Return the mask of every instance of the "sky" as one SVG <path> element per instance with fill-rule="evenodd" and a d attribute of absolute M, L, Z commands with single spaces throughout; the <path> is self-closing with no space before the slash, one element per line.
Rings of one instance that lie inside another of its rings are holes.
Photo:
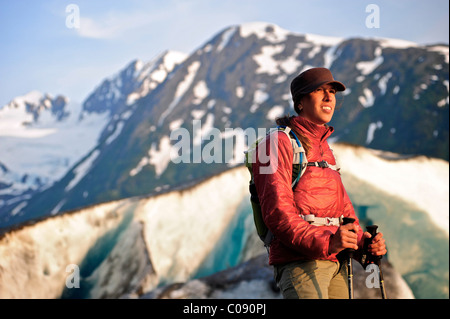
<path fill-rule="evenodd" d="M 362 37 L 367 38 L 391 38 L 407 40 L 422 44 L 449 43 L 449 2 L 445 0 L 244 0 L 128 0 L 0 0 L 0 108 L 14 98 L 35 90 L 55 96 L 64 94 L 70 101 L 81 103 L 105 78 L 115 74 L 133 60 L 138 59 L 147 62 L 166 50 L 175 50 L 190 54 L 223 29 L 232 25 L 258 21 L 272 23 L 296 33 L 305 33 L 346 38 Z"/>

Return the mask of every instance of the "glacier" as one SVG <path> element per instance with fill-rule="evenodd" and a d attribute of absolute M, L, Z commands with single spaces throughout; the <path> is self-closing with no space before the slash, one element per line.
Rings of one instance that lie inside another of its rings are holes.
<path fill-rule="evenodd" d="M 158 291 L 174 291 L 180 296 L 199 297 L 200 291 L 186 296 L 186 290 L 211 289 L 210 283 L 218 278 L 242 275 L 242 269 L 254 269 L 248 263 L 266 253 L 254 231 L 248 192 L 249 173 L 245 167 L 239 166 L 196 184 L 150 197 L 136 197 L 99 204 L 21 225 L 2 233 L 0 240 L 0 298 L 112 298 L 156 296 Z M 404 158 L 400 155 L 343 144 L 333 144 L 332 147 L 341 167 L 343 181 L 363 224 L 371 221 L 378 224 L 387 241 L 389 262 L 395 270 L 390 279 L 392 298 L 448 298 L 448 162 L 424 157 Z M 278 296 L 258 278 L 247 279 L 234 284 L 230 290 L 218 290 L 208 293 L 209 298 L 251 297 L 251 293 L 263 287 L 270 290 L 253 297 L 270 298 Z M 70 271 L 74 265 L 79 269 L 80 288 L 70 288 L 69 282 L 75 273 Z"/>
<path fill-rule="evenodd" d="M 63 295 L 67 275 L 66 267 L 73 264 L 79 265 L 81 274 L 87 276 L 84 280 L 94 286 L 83 297 L 95 298 L 120 296 L 120 289 L 110 289 L 117 287 L 117 281 L 127 273 L 134 279 L 126 282 L 135 282 L 135 289 L 149 289 L 160 283 L 186 280 L 197 271 L 222 235 L 238 207 L 247 194 L 247 177 L 240 169 L 222 174 L 209 181 L 195 187 L 172 192 L 148 198 L 132 198 L 93 206 L 85 209 L 51 217 L 39 222 L 21 227 L 4 234 L 0 241 L 0 298 L 58 298 Z M 135 261 L 136 267 L 124 266 Z M 228 187 L 216 189 L 219 184 Z M 97 256 L 108 253 L 104 259 Z M 118 278 L 107 275 L 114 272 Z"/>

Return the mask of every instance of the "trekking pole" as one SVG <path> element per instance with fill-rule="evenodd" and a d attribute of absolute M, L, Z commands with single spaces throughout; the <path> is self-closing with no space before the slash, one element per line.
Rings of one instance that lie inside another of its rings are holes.
<path fill-rule="evenodd" d="M 345 251 L 347 256 L 347 263 L 348 281 L 349 299 L 354 299 L 353 288 L 353 275 L 352 260 L 353 254 L 356 250 L 349 248 L 348 247 Z M 343 219 L 343 225 L 350 224 L 348 223 L 353 223 L 356 219 L 345 217 Z"/>
<path fill-rule="evenodd" d="M 376 235 L 378 226 L 376 225 L 366 226 L 366 230 L 370 233 L 372 237 L 367 239 L 366 237 L 367 245 L 365 241 L 364 245 L 363 254 L 367 254 L 367 262 L 366 260 L 362 260 L 363 264 L 367 264 L 372 262 L 376 264 L 378 268 L 379 276 L 380 287 L 382 299 L 387 299 L 384 283 L 383 272 L 382 274 L 381 264 L 381 260 L 382 256 L 378 256 L 368 255 L 367 252 L 368 246 L 372 241 L 372 240 Z"/>
<path fill-rule="evenodd" d="M 381 269 L 381 265 L 380 260 L 377 265 L 378 265 L 379 274 L 380 282 L 380 287 L 382 298 L 383 299 L 387 299 L 384 283 L 384 281 L 383 274 Z"/>

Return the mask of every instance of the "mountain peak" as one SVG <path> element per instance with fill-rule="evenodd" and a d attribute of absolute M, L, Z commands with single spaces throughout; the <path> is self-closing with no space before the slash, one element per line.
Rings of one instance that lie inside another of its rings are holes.
<path fill-rule="evenodd" d="M 240 35 L 245 38 L 252 35 L 256 35 L 259 39 L 265 38 L 272 42 L 280 42 L 285 40 L 288 35 L 293 32 L 286 30 L 282 28 L 277 25 L 265 22 L 249 22 L 240 25 L 239 27 L 240 31 Z"/>
<path fill-rule="evenodd" d="M 6 130 L 7 127 L 19 127 L 30 124 L 37 121 L 42 113 L 48 111 L 59 121 L 69 114 L 64 110 L 68 102 L 68 98 L 64 96 L 60 95 L 55 98 L 49 94 L 44 94 L 36 89 L 21 96 L 15 98 L 2 108 L 0 110 L 0 121 L 2 128 Z M 10 134 L 4 131 L 5 135 L 9 135 Z"/>
<path fill-rule="evenodd" d="M 24 108 L 26 104 L 30 104 L 34 105 L 39 104 L 44 95 L 43 94 L 43 93 L 37 90 L 33 90 L 21 96 L 16 97 L 7 104 L 6 107 Z"/>
<path fill-rule="evenodd" d="M 136 59 L 127 64 L 123 69 L 104 80 L 87 98 L 83 104 L 83 109 L 88 112 L 103 113 L 108 111 L 112 115 L 118 112 L 120 113 L 123 109 L 119 107 L 125 101 L 127 106 L 132 104 L 138 99 L 147 94 L 163 81 L 167 76 L 175 67 L 186 59 L 186 54 L 174 51 L 165 51 L 148 62 Z"/>
<path fill-rule="evenodd" d="M 264 38 L 274 43 L 284 41 L 288 35 L 303 35 L 308 42 L 312 42 L 319 45 L 328 45 L 333 46 L 345 40 L 346 38 L 308 33 L 299 33 L 287 30 L 275 24 L 265 22 L 257 21 L 255 22 L 249 22 L 227 28 L 225 31 L 231 30 L 239 27 L 241 36 L 244 37 L 255 35 L 260 39 Z M 384 47 L 399 48 L 404 49 L 402 48 L 416 47 L 420 46 L 419 44 L 411 41 L 401 39 L 389 38 L 374 38 L 373 40 L 377 41 Z"/>

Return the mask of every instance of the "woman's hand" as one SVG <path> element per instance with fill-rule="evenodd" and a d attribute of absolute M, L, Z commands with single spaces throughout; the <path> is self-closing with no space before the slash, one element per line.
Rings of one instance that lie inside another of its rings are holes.
<path fill-rule="evenodd" d="M 358 250 L 357 239 L 357 233 L 356 235 L 357 230 L 356 225 L 352 223 L 340 226 L 335 234 L 330 237 L 329 246 L 328 250 L 329 254 L 339 253 L 341 251 L 347 248 Z"/>
<path fill-rule="evenodd" d="M 387 252 L 385 241 L 381 232 L 380 232 L 376 234 L 371 243 L 368 247 L 368 252 L 373 255 L 376 256 L 381 256 L 386 254 Z M 368 232 L 364 232 L 363 237 L 363 239 L 372 237 L 370 233 Z"/>

